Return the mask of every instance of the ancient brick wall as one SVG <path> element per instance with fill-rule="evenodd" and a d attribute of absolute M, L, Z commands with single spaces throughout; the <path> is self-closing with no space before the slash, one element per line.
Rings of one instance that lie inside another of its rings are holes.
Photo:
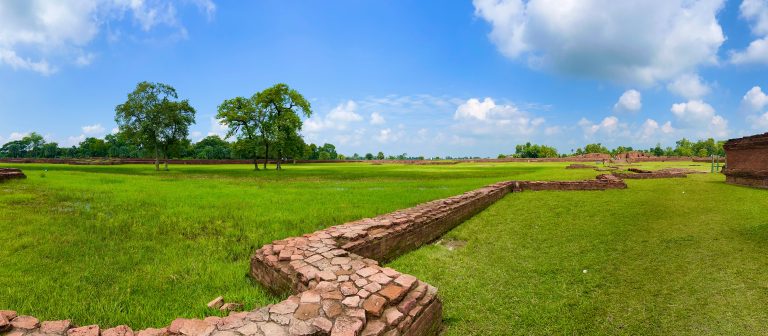
<path fill-rule="evenodd" d="M 0 182 L 12 179 L 22 179 L 26 178 L 26 176 L 20 169 L 12 168 L 0 168 Z"/>
<path fill-rule="evenodd" d="M 140 336 L 179 335 L 199 336 L 278 335 L 437 335 L 441 327 L 442 305 L 436 288 L 414 277 L 379 265 L 380 261 L 388 260 L 436 239 L 449 230 L 509 193 L 527 190 L 598 190 L 627 188 L 623 181 L 610 175 L 600 175 L 596 180 L 543 182 L 529 181 L 515 181 L 501 182 L 456 196 L 430 202 L 376 217 L 354 221 L 301 236 L 276 241 L 257 250 L 251 260 L 251 275 L 275 293 L 292 294 L 284 301 L 248 312 L 232 313 L 226 318 L 209 317 L 202 320 L 178 318 L 166 328 L 141 330 L 135 334 Z M 67 321 L 39 321 L 33 317 L 17 315 L 11 311 L 0 311 L 0 331 L 9 329 L 10 335 L 19 336 L 38 334 L 80 336 L 124 336 L 135 335 L 129 327 L 123 326 L 102 330 L 96 325 L 76 328 Z"/>
<path fill-rule="evenodd" d="M 726 167 L 723 172 L 726 176 L 726 182 L 729 183 L 764 188 L 768 188 L 768 133 L 756 135 L 727 141 L 724 146 L 727 158 Z"/>

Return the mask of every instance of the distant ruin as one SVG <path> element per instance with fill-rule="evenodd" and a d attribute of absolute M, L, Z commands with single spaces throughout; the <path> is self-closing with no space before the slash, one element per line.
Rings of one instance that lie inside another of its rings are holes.
<path fill-rule="evenodd" d="M 768 189 L 768 133 L 756 135 L 741 138 L 728 140 L 724 146 L 726 153 L 726 166 L 723 172 L 726 176 L 726 183 L 735 184 Z"/>
<path fill-rule="evenodd" d="M 12 168 L 0 168 L 0 182 L 12 179 L 22 179 L 26 178 L 26 176 L 20 169 Z"/>

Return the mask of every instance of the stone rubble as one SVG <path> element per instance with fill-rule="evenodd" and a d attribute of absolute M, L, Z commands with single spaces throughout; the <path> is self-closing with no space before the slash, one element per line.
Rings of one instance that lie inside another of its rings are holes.
<path fill-rule="evenodd" d="M 434 335 L 439 332 L 442 316 L 442 304 L 436 288 L 414 277 L 378 264 L 434 240 L 444 233 L 509 193 L 527 190 L 598 190 L 627 188 L 623 181 L 612 175 L 600 175 L 596 180 L 543 182 L 533 181 L 511 181 L 497 183 L 453 197 L 429 202 L 376 217 L 358 220 L 297 237 L 275 241 L 258 249 L 251 259 L 251 275 L 277 294 L 291 294 L 286 300 L 247 312 L 232 312 L 226 317 L 208 317 L 204 319 L 177 318 L 166 328 L 134 331 L 126 325 L 103 330 L 96 326 L 74 327 L 67 321 L 48 321 L 41 323 L 31 316 L 18 316 L 14 311 L 0 311 L 0 331 L 15 336 L 49 335 L 88 336 L 154 336 L 169 335 L 208 336 L 273 335 L 387 335 Z M 217 298 L 208 304 L 212 309 L 225 306 L 223 298 Z"/>
<path fill-rule="evenodd" d="M 19 169 L 15 168 L 0 168 L 0 182 L 1 182 L 12 179 L 25 179 L 26 175 Z"/>

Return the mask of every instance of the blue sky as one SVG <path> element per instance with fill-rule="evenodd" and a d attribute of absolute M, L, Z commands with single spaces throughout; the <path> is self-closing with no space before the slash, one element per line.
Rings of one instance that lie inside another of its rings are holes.
<path fill-rule="evenodd" d="M 564 153 L 590 142 L 646 148 L 656 144 L 671 145 L 680 137 L 724 139 L 768 131 L 768 82 L 768 0 L 654 0 L 632 1 L 581 0 L 369 1 L 226 1 L 191 0 L 170 2 L 131 0 L 31 1 L 13 0 L 0 3 L 0 144 L 34 130 L 63 145 L 72 145 L 87 136 L 103 136 L 114 129 L 114 108 L 140 80 L 171 83 L 199 111 L 191 138 L 196 140 L 209 134 L 224 134 L 214 117 L 217 105 L 229 97 L 248 96 L 279 81 L 291 85 L 312 101 L 315 116 L 305 121 L 303 133 L 307 142 L 333 142 L 342 154 L 384 151 L 388 154 L 493 156 L 514 151 L 514 145 L 528 141 L 552 145 Z"/>

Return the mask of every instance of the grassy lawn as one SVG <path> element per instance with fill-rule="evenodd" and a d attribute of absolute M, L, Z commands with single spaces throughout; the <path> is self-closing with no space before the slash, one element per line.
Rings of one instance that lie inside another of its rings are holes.
<path fill-rule="evenodd" d="M 511 194 L 443 237 L 467 241 L 466 247 L 450 250 L 440 245 L 429 245 L 395 260 L 389 266 L 414 275 L 438 287 L 445 306 L 446 335 L 568 334 L 685 335 L 768 335 L 768 191 L 723 184 L 723 175 L 690 175 L 687 179 L 628 180 L 629 190 L 566 192 L 527 192 Z M 647 168 L 658 168 L 666 164 L 646 164 Z"/>
<path fill-rule="evenodd" d="M 0 271 L 0 309 L 11 309 L 43 319 L 71 319 L 78 325 L 97 323 L 104 327 L 125 324 L 138 328 L 166 325 L 176 317 L 199 317 L 217 312 L 204 309 L 208 301 L 221 294 L 228 300 L 244 302 L 247 307 L 260 306 L 280 299 L 269 295 L 247 277 L 249 256 L 255 248 L 277 239 L 298 235 L 355 219 L 373 216 L 434 199 L 447 197 L 497 181 L 513 179 L 578 179 L 595 177 L 596 172 L 589 170 L 564 170 L 565 164 L 461 164 L 449 166 L 425 166 L 346 164 L 287 165 L 284 171 L 252 171 L 251 165 L 173 166 L 171 172 L 154 172 L 152 165 L 96 166 L 37 165 L 2 165 L 24 169 L 29 179 L 0 183 Z"/>

